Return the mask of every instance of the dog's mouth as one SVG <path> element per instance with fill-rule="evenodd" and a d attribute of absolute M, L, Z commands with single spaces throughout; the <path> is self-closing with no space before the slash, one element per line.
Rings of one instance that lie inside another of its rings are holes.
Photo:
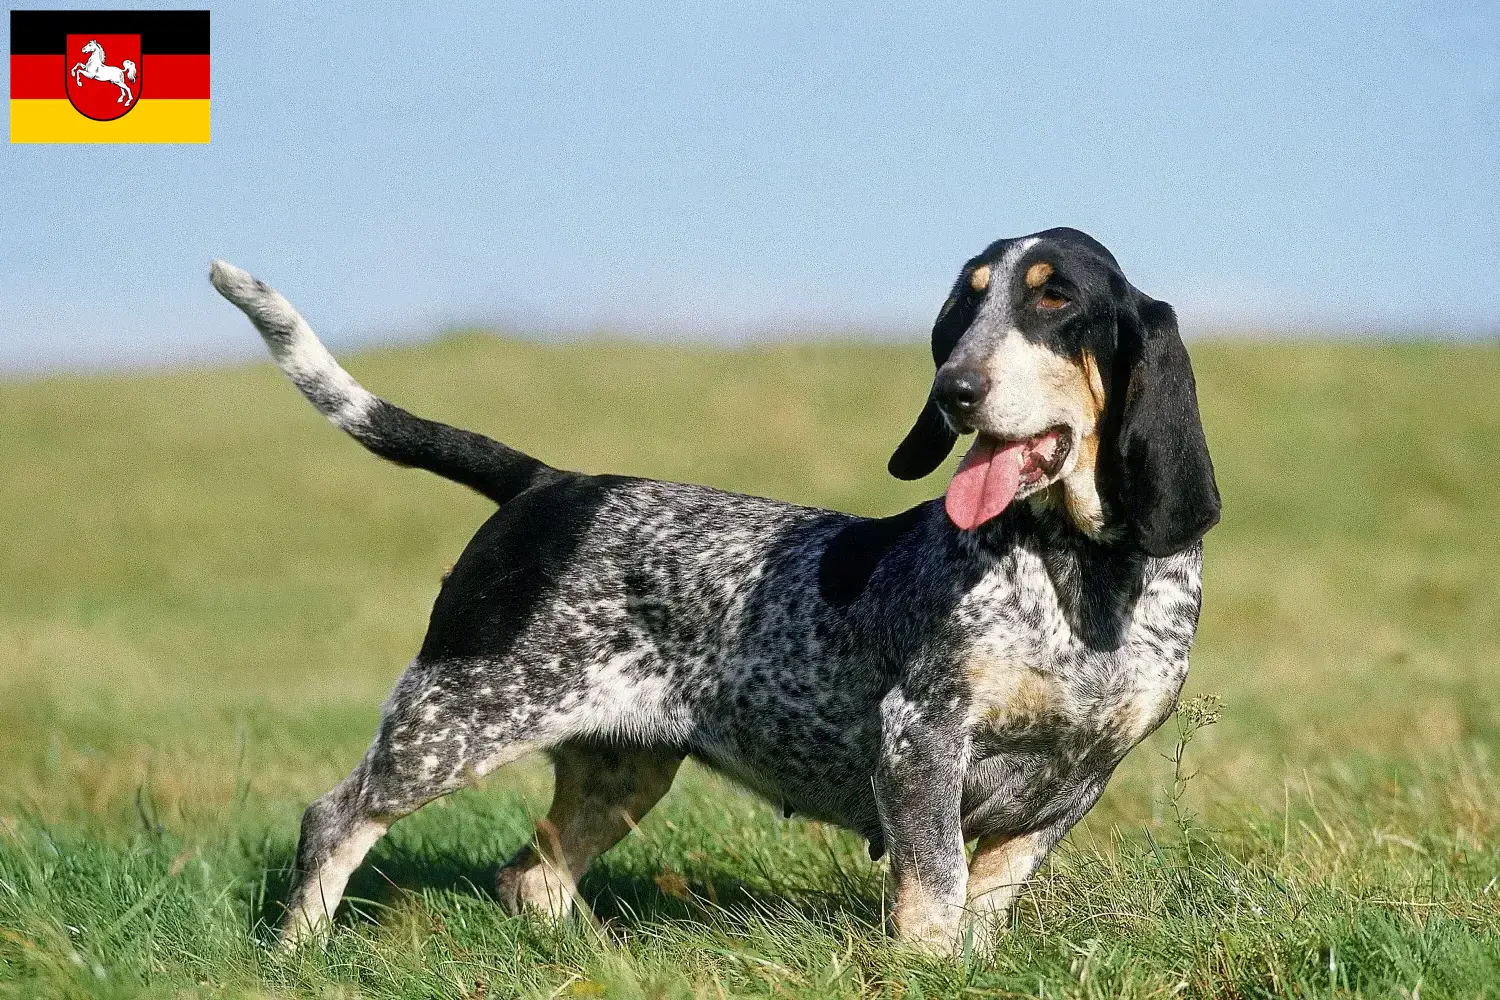
<path fill-rule="evenodd" d="M 945 498 L 945 508 L 949 518 L 960 530 L 973 530 L 1003 512 L 1018 495 L 1025 496 L 1047 485 L 1060 473 L 1072 447 L 1072 432 L 1065 426 L 1055 426 L 1039 434 L 1021 439 L 1003 439 L 980 432 L 949 485 Z"/>

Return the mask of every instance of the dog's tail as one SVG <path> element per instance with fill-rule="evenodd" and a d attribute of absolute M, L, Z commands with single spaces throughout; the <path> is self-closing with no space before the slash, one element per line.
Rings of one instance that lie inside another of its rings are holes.
<path fill-rule="evenodd" d="M 339 365 L 292 305 L 274 289 L 233 265 L 217 260 L 212 263 L 211 280 L 216 289 L 250 318 L 267 344 L 278 366 L 324 416 L 375 454 L 402 465 L 426 469 L 467 486 L 498 503 L 505 503 L 552 470 L 546 464 L 485 436 L 415 416 L 373 395 Z"/>

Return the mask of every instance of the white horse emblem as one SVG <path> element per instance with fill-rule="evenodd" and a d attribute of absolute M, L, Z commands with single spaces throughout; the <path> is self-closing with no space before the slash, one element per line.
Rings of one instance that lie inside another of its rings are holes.
<path fill-rule="evenodd" d="M 79 87 L 84 77 L 107 83 L 113 83 L 122 91 L 115 101 L 129 107 L 135 98 L 126 80 L 135 81 L 137 76 L 137 66 L 132 60 L 126 59 L 121 67 L 105 65 L 105 51 L 97 40 L 91 40 L 82 47 L 82 53 L 88 57 L 87 62 L 81 62 L 74 65 L 69 73 Z"/>

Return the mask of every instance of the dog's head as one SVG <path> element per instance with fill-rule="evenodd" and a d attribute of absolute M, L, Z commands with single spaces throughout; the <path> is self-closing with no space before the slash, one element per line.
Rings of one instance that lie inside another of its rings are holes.
<path fill-rule="evenodd" d="M 948 488 L 945 507 L 959 529 L 974 530 L 1019 499 L 1037 494 L 1060 502 L 1078 528 L 1090 537 L 1131 539 L 1149 554 L 1162 556 L 1195 544 L 1219 519 L 1220 501 L 1198 411 L 1193 374 L 1171 307 L 1131 287 L 1109 250 L 1082 232 L 1060 227 L 1022 238 L 999 240 L 964 266 L 933 327 L 932 350 L 937 369 L 928 401 L 888 465 L 897 478 L 916 479 L 929 474 L 949 455 L 960 433 L 976 432 L 976 439 Z"/>

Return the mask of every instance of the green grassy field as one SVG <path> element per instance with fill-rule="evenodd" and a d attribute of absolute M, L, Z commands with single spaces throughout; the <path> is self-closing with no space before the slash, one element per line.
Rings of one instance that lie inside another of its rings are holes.
<path fill-rule="evenodd" d="M 152 375 L 45 379 L 0 387 L 0 996 L 749 996 L 1500 996 L 1500 599 L 1500 352 L 1493 347 L 1197 344 L 1192 347 L 1226 515 L 1207 541 L 1205 607 L 1187 693 L 1222 696 L 1223 721 L 1195 735 L 1178 781 L 1168 758 L 1181 730 L 1172 722 L 1128 758 L 1103 801 L 1044 867 L 995 952 L 941 962 L 904 953 L 881 933 L 882 872 L 849 834 L 777 815 L 752 797 L 689 765 L 668 798 L 583 883 L 601 922 L 560 927 L 504 917 L 488 891 L 495 866 L 523 842 L 549 797 L 546 768 L 525 763 L 399 823 L 350 885 L 355 900 L 330 945 L 285 956 L 269 948 L 302 806 L 349 771 L 373 730 L 385 691 L 418 646 L 441 574 L 491 507 L 436 477 L 383 465 L 324 423 L 270 365 Z M 867 513 L 889 513 L 942 490 L 941 474 L 917 485 L 891 481 L 883 464 L 926 390 L 929 364 L 921 347 L 784 346 L 725 351 L 600 344 L 546 347 L 475 335 L 353 357 L 348 366 L 368 386 L 419 413 L 488 432 L 561 466 L 686 480 Z"/>

